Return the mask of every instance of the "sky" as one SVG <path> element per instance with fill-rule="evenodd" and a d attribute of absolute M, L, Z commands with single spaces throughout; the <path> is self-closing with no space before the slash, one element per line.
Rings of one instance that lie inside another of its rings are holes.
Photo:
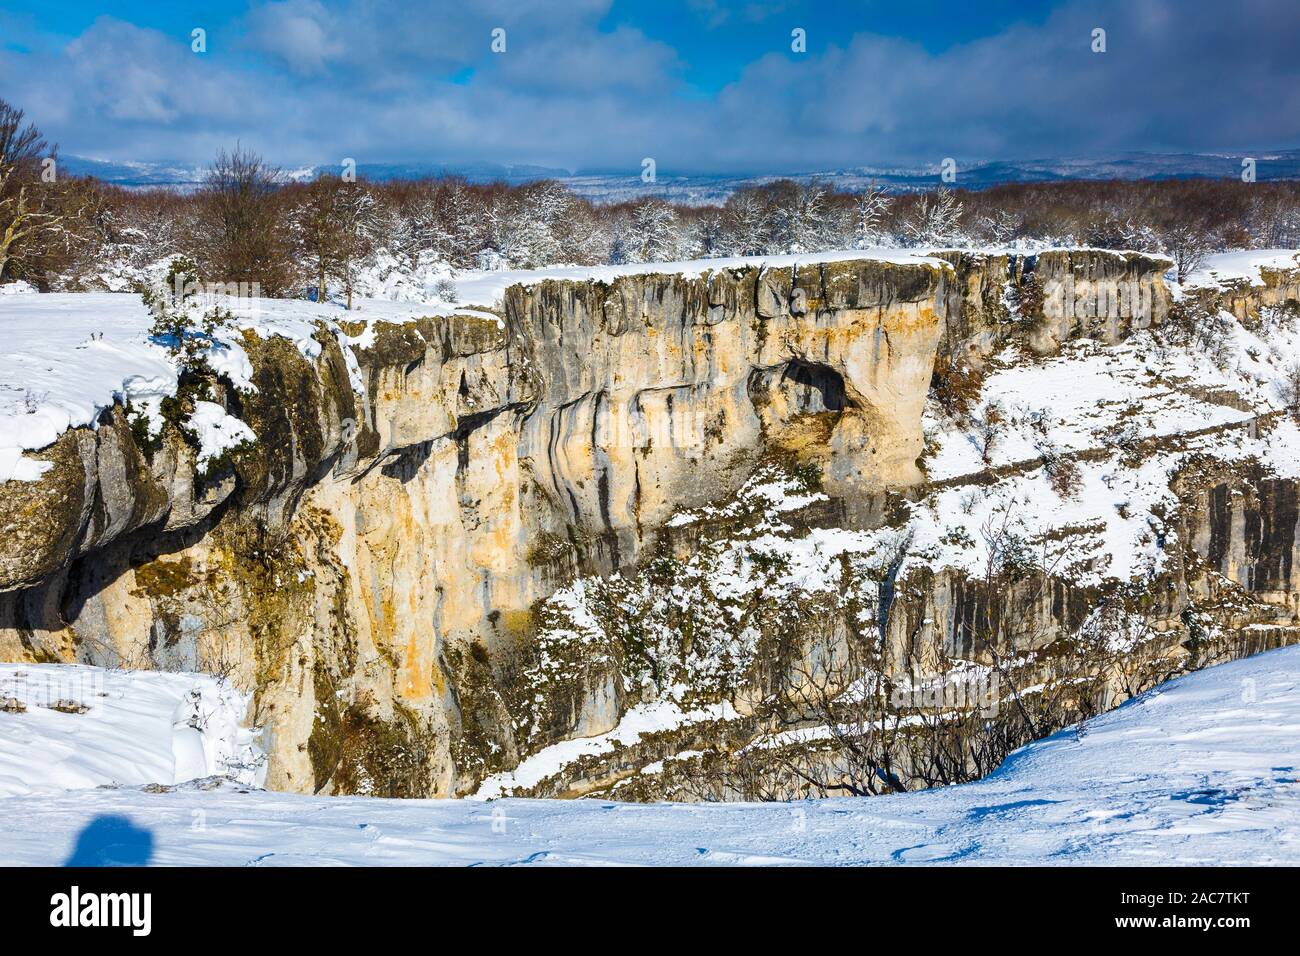
<path fill-rule="evenodd" d="M 1107 155 L 1124 151 L 1253 151 L 1300 146 L 1300 3 L 1295 0 L 907 0 L 453 0 L 226 0 L 156 3 L 6 0 L 0 14 L 0 95 L 24 110 L 65 153 L 118 161 L 203 161 L 238 140 L 285 167 L 343 161 L 532 164 L 578 171 L 639 171 L 645 157 L 654 159 L 659 173 L 771 173 L 886 165 L 929 166 L 951 156 L 961 161 Z M 504 30 L 504 51 L 492 50 L 495 30 Z M 204 30 L 205 50 L 194 51 L 194 30 Z M 1104 30 L 1105 52 L 1093 51 L 1097 29 Z"/>

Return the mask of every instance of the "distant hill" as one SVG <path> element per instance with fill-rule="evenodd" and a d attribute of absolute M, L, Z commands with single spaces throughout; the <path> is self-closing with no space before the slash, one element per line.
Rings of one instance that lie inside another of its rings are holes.
<path fill-rule="evenodd" d="M 72 155 L 62 155 L 59 166 L 67 173 L 79 176 L 94 176 L 106 182 L 125 187 L 138 188 L 165 186 L 195 188 L 203 182 L 208 164 L 176 161 L 138 162 L 107 161 Z M 486 162 L 461 164 L 419 163 L 396 163 L 358 164 L 358 175 L 377 181 L 457 175 L 478 183 L 501 181 L 513 184 L 569 177 L 570 170 L 530 165 L 510 165 Z M 322 174 L 342 172 L 339 164 L 284 168 L 285 176 L 296 181 L 311 180 Z"/>
<path fill-rule="evenodd" d="M 970 189 L 983 189 L 1010 183 L 1055 182 L 1073 180 L 1155 180 L 1196 178 L 1229 179 L 1241 176 L 1243 156 L 1255 158 L 1258 181 L 1300 179 L 1300 150 L 1228 154 L 1178 154 L 1130 153 L 1091 159 L 1062 158 L 1019 161 L 958 162 L 955 186 Z M 803 182 L 817 179 L 845 190 L 860 190 L 873 183 L 895 192 L 930 190 L 943 185 L 938 164 L 927 167 L 868 166 L 777 175 L 659 175 L 655 184 L 642 184 L 638 172 L 583 171 L 562 180 L 577 193 L 599 202 L 621 201 L 651 194 L 687 203 L 722 203 L 737 187 L 788 178 Z"/>
<path fill-rule="evenodd" d="M 897 192 L 933 189 L 942 185 L 938 164 L 924 167 L 866 166 L 775 175 L 737 174 L 661 174 L 653 184 L 642 183 L 639 170 L 570 170 L 543 166 L 502 164 L 485 161 L 455 164 L 429 162 L 358 164 L 358 175 L 378 181 L 458 174 L 475 183 L 500 181 L 515 185 L 546 179 L 560 180 L 576 193 L 597 202 L 619 202 L 652 195 L 686 203 L 718 204 L 737 188 L 783 178 L 823 181 L 844 190 L 859 190 L 873 182 Z M 1059 158 L 958 163 L 956 186 L 971 189 L 983 189 L 1002 184 L 1107 179 L 1146 180 L 1201 178 L 1228 179 L 1241 175 L 1243 155 L 1256 159 L 1258 180 L 1300 179 L 1300 149 L 1251 153 L 1187 154 L 1127 153 L 1095 158 Z M 60 162 L 64 171 L 76 175 L 92 175 L 110 183 L 131 188 L 164 186 L 192 190 L 203 181 L 205 165 L 175 161 L 122 162 L 63 155 Z M 293 180 L 309 180 L 324 173 L 339 173 L 342 166 L 325 164 L 284 170 Z"/>

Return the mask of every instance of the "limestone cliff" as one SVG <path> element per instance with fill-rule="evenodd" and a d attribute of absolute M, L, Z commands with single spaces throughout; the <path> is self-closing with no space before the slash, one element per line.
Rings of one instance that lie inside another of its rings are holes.
<path fill-rule="evenodd" d="M 799 663 L 870 618 L 893 647 L 892 663 L 979 656 L 961 624 L 993 609 L 1021 623 L 1004 631 L 1008 650 L 1050 646 L 1077 631 L 1106 590 L 1035 572 L 1016 585 L 943 568 L 898 578 L 888 563 L 843 569 L 834 602 L 817 608 L 790 594 L 756 601 L 718 641 L 661 602 L 715 537 L 763 534 L 765 517 L 727 504 L 794 475 L 797 525 L 883 533 L 898 525 L 898 503 L 927 496 L 927 398 L 936 362 L 961 357 L 985 364 L 1010 344 L 1047 356 L 1080 337 L 1112 344 L 1170 317 L 1163 259 L 1077 249 L 1025 257 L 940 252 L 936 257 L 843 258 L 782 268 L 746 267 L 690 275 L 637 272 L 604 282 L 548 279 L 507 289 L 498 322 L 473 314 L 373 325 L 348 356 L 324 328 L 312 358 L 283 338 L 244 335 L 255 388 L 225 387 L 223 405 L 251 426 L 258 441 L 203 470 L 180 433 L 142 444 L 121 405 L 40 453 L 55 465 L 37 482 L 8 482 L 0 495 L 0 659 L 58 660 L 219 671 L 255 693 L 251 720 L 264 729 L 269 787 L 409 796 L 462 794 L 557 740 L 602 735 L 669 685 L 665 661 L 635 625 L 660 622 L 674 653 L 709 663 L 683 670 L 686 706 L 721 707 L 725 726 L 702 722 L 671 747 L 697 750 L 761 733 L 762 702 L 786 688 Z M 1179 566 L 1163 569 L 1161 627 L 1174 626 L 1194 593 L 1230 580 L 1272 607 L 1294 607 L 1294 483 L 1263 472 L 1190 482 L 1182 500 Z M 553 789 L 587 793 L 663 756 L 649 752 Z M 638 619 L 619 586 L 647 597 Z"/>

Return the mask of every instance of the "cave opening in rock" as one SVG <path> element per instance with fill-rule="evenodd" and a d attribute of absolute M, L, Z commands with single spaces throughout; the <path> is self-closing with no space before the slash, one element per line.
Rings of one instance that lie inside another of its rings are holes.
<path fill-rule="evenodd" d="M 851 405 L 846 396 L 844 378 L 837 372 L 828 366 L 796 359 L 789 362 L 782 372 L 777 387 L 788 393 L 795 411 L 799 413 L 816 413 L 826 411 L 840 411 Z"/>

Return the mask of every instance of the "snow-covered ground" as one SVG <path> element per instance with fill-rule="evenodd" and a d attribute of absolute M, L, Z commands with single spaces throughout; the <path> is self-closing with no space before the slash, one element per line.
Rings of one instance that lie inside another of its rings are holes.
<path fill-rule="evenodd" d="M 1300 864 L 1300 647 L 1270 652 L 1178 679 L 1090 722 L 1083 733 L 1067 730 L 1015 752 L 995 775 L 975 783 L 913 794 L 778 804 L 636 805 L 597 800 L 405 801 L 275 794 L 230 784 L 183 786 L 159 793 L 132 786 L 0 797 L 0 864 L 58 864 L 80 849 L 103 862 L 127 859 L 170 865 L 403 864 L 407 865 L 726 864 Z M 0 741 L 11 740 L 26 715 L 0 714 Z M 28 765 L 39 765 L 45 750 L 35 746 L 25 751 Z M 89 742 L 63 736 L 67 748 Z M 160 727 L 170 731 L 170 719 L 159 713 Z"/>
<path fill-rule="evenodd" d="M 1261 269 L 1300 269 L 1300 254 L 1295 250 L 1279 249 L 1251 250 L 1235 250 L 1235 251 L 1208 256 L 1201 265 L 1188 276 L 1184 284 L 1192 286 L 1213 286 L 1225 284 L 1237 280 L 1243 280 L 1253 285 L 1263 285 Z"/>
<path fill-rule="evenodd" d="M 81 665 L 0 664 L 0 797 L 43 794 L 108 785 L 170 784 L 217 774 L 230 775 L 249 784 L 260 782 L 263 761 L 251 730 L 241 727 L 249 697 L 212 676 L 181 673 L 119 671 Z"/>

